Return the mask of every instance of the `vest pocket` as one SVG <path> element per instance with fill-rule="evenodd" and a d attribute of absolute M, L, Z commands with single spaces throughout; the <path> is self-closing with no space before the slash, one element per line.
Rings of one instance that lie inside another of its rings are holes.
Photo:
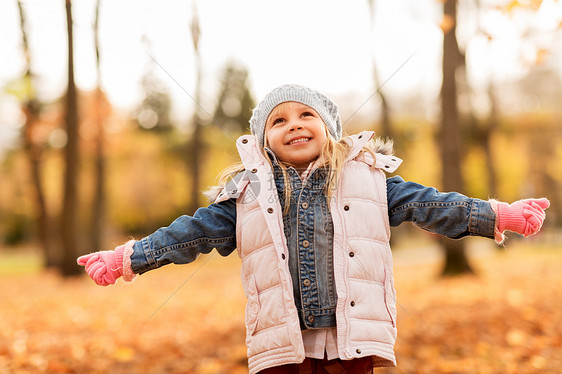
<path fill-rule="evenodd" d="M 396 294 L 394 290 L 392 278 L 392 273 L 385 267 L 385 283 L 384 281 L 385 289 L 384 293 L 385 297 L 385 305 L 391 321 L 393 326 L 396 327 L 396 319 L 397 315 L 396 302 Z"/>
<path fill-rule="evenodd" d="M 254 334 L 258 321 L 258 315 L 260 310 L 260 306 L 259 301 L 257 288 L 254 277 L 250 275 L 247 279 L 246 284 L 246 291 L 247 301 L 245 313 L 245 322 L 247 331 L 247 335 L 250 336 Z"/>

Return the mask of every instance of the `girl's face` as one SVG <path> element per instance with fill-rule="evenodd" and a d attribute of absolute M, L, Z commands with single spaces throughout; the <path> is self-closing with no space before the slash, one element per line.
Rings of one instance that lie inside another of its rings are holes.
<path fill-rule="evenodd" d="M 274 108 L 266 121 L 265 132 L 266 144 L 277 156 L 280 160 L 291 164 L 298 169 L 306 169 L 310 163 L 316 159 L 319 155 L 323 146 L 327 140 L 326 127 L 323 121 L 317 112 L 313 109 L 303 104 L 295 102 L 285 102 Z"/>

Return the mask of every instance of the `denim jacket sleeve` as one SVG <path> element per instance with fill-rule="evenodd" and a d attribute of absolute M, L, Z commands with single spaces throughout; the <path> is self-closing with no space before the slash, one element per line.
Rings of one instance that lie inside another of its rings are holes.
<path fill-rule="evenodd" d="M 134 251 L 131 257 L 131 266 L 134 273 L 140 274 L 170 263 L 183 264 L 192 262 L 202 253 L 209 253 L 214 247 L 221 256 L 228 256 L 236 247 L 236 203 L 233 198 L 219 203 L 212 204 L 207 207 L 199 208 L 192 217 L 187 215 L 177 218 L 170 226 L 161 228 L 152 234 L 134 243 Z"/>
<path fill-rule="evenodd" d="M 429 232 L 440 234 L 453 239 L 458 239 L 468 236 L 481 236 L 494 239 L 495 215 L 487 201 L 467 197 L 457 192 L 441 193 L 432 187 L 428 187 L 412 182 L 406 182 L 399 176 L 387 178 L 387 193 L 389 218 L 391 226 L 397 226 L 406 221 L 411 221 L 417 226 Z"/>

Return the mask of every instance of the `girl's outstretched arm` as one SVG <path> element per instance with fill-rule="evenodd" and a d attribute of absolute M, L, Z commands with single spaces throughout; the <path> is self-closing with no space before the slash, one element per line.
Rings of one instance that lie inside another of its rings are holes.
<path fill-rule="evenodd" d="M 525 236 L 533 235 L 539 231 L 545 218 L 545 209 L 549 207 L 549 202 L 546 198 L 521 200 L 511 204 L 491 200 L 487 201 L 468 197 L 456 192 L 441 193 L 432 187 L 428 187 L 412 182 L 405 182 L 401 177 L 397 176 L 387 179 L 387 193 L 389 218 L 391 226 L 397 226 L 405 221 L 410 221 L 425 230 L 452 238 L 457 239 L 470 235 L 476 235 L 495 239 L 497 243 L 502 243 L 504 239 L 503 233 L 507 230 L 515 232 Z"/>
<path fill-rule="evenodd" d="M 397 226 L 406 221 L 412 222 L 417 226 L 427 231 L 446 236 L 453 239 L 458 239 L 468 236 L 481 236 L 489 238 L 494 238 L 496 216 L 491 207 L 489 202 L 482 200 L 468 197 L 459 193 L 453 192 L 443 193 L 432 187 L 428 187 L 412 182 L 407 182 L 398 176 L 387 178 L 387 193 L 389 220 L 391 226 Z"/>
<path fill-rule="evenodd" d="M 202 253 L 208 253 L 214 248 L 223 256 L 230 254 L 236 247 L 236 203 L 233 198 L 219 203 L 212 204 L 207 207 L 198 209 L 193 216 L 184 215 L 175 220 L 170 226 L 161 228 L 152 234 L 139 241 L 129 241 L 126 245 L 118 247 L 113 251 L 104 251 L 82 256 L 78 259 L 78 264 L 86 267 L 86 271 L 97 284 L 104 285 L 114 284 L 119 277 L 123 276 L 126 281 L 132 280 L 134 276 L 170 263 L 183 264 L 194 261 Z"/>

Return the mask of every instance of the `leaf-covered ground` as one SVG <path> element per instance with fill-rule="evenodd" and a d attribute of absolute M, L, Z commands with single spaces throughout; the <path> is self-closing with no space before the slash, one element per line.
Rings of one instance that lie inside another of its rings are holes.
<path fill-rule="evenodd" d="M 239 261 L 237 257 L 204 256 L 193 264 L 167 267 L 138 277 L 132 284 L 119 283 L 106 288 L 96 286 L 86 277 L 64 280 L 53 274 L 38 271 L 21 263 L 34 257 L 1 251 L 0 259 L 0 373 L 247 373 L 244 341 L 244 298 L 239 279 Z M 556 246 L 511 244 L 507 251 L 495 251 L 487 242 L 473 241 L 471 246 L 472 262 L 480 275 L 441 279 L 436 277 L 440 267 L 438 252 L 433 248 L 402 249 L 395 252 L 395 274 L 399 305 L 398 340 L 396 347 L 398 368 L 376 369 L 376 373 L 562 373 L 562 249 Z"/>

